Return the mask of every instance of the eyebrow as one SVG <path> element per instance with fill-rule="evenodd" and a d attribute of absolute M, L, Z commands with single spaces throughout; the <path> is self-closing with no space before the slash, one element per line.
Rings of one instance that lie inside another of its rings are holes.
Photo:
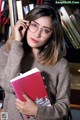
<path fill-rule="evenodd" d="M 43 26 L 43 27 L 48 29 L 53 30 L 53 29 L 46 26 Z M 39 25 L 40 25 L 38 22 L 34 21 L 32 22 L 34 22 Z"/>

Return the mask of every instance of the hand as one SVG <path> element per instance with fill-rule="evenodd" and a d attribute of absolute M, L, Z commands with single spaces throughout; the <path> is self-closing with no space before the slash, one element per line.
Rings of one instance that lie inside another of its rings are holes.
<path fill-rule="evenodd" d="M 16 105 L 18 110 L 23 114 L 24 114 L 28 115 L 33 116 L 37 114 L 38 108 L 37 104 L 31 100 L 28 96 L 24 95 L 23 94 L 24 98 L 25 96 L 26 102 L 24 102 L 16 98 Z"/>
<path fill-rule="evenodd" d="M 19 20 L 16 24 L 16 26 L 15 24 L 12 31 L 13 37 L 14 35 L 14 40 L 21 41 L 23 38 L 27 28 L 28 28 L 29 24 L 29 21 L 23 20 Z"/>

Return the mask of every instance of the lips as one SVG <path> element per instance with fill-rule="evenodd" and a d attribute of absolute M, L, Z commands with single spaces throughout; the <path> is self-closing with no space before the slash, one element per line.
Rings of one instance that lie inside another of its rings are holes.
<path fill-rule="evenodd" d="M 40 42 L 39 41 L 33 38 L 31 38 L 32 42 L 36 43 Z"/>

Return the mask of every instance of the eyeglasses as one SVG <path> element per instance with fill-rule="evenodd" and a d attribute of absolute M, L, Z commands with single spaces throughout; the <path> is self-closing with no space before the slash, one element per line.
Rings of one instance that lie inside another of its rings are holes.
<path fill-rule="evenodd" d="M 50 28 L 44 27 L 43 28 L 39 28 L 39 24 L 34 21 L 31 21 L 30 25 L 29 26 L 29 30 L 33 33 L 34 33 L 40 29 L 40 30 L 39 34 L 44 38 L 48 37 L 50 35 L 52 35 L 50 34 L 54 31 Z"/>

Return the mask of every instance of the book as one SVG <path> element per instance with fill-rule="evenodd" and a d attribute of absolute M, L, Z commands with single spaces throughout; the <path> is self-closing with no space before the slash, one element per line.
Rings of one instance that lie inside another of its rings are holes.
<path fill-rule="evenodd" d="M 16 1 L 17 0 L 12 0 L 13 13 L 14 19 L 14 26 L 18 20 L 17 12 Z"/>
<path fill-rule="evenodd" d="M 5 2 L 6 1 L 2 0 L 0 2 L 0 12 L 4 11 Z"/>
<path fill-rule="evenodd" d="M 59 11 L 61 14 L 61 19 L 63 19 L 63 22 L 64 20 L 69 30 L 72 32 L 73 36 L 75 36 L 76 40 L 80 43 L 80 35 L 72 22 L 68 13 L 65 7 L 61 7 L 59 10 Z"/>
<path fill-rule="evenodd" d="M 75 27 L 79 33 L 80 35 L 80 28 L 76 19 L 74 14 L 72 14 L 71 13 L 70 18 L 73 23 Z"/>
<path fill-rule="evenodd" d="M 78 13 L 74 14 L 74 15 L 77 21 L 79 28 L 80 26 L 80 17 L 79 13 Z"/>
<path fill-rule="evenodd" d="M 23 6 L 23 10 L 25 15 L 29 12 L 35 7 L 37 6 L 34 4 L 30 4 L 26 6 Z"/>
<path fill-rule="evenodd" d="M 13 88 L 17 97 L 18 98 L 23 101 L 27 100 L 23 97 L 23 94 L 25 94 L 30 98 L 37 103 L 37 104 L 50 106 L 50 101 L 45 87 L 41 74 L 39 69 L 38 68 L 34 68 L 32 69 L 27 72 L 26 72 L 15 78 L 10 81 Z"/>
<path fill-rule="evenodd" d="M 0 0 L 0 25 L 1 23 L 1 10 L 2 4 L 2 0 Z"/>
<path fill-rule="evenodd" d="M 73 36 L 72 32 L 68 29 L 65 22 L 63 21 L 61 21 L 63 29 L 67 36 L 73 47 L 76 49 L 80 48 L 80 45 L 76 39 L 75 36 Z"/>
<path fill-rule="evenodd" d="M 12 0 L 8 0 L 9 10 L 10 21 L 11 27 L 11 32 L 14 25 L 14 20 L 13 9 Z"/>
<path fill-rule="evenodd" d="M 17 0 L 19 1 L 16 1 L 17 12 L 18 16 L 18 20 L 21 19 L 23 19 L 23 11 L 22 0 Z"/>

